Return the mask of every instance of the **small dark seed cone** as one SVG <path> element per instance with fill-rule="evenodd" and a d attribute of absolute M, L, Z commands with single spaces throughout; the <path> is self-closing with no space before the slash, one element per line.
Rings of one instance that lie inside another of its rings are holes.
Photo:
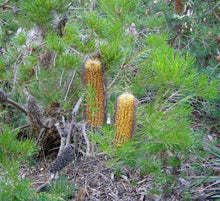
<path fill-rule="evenodd" d="M 65 167 L 74 156 L 74 149 L 72 145 L 69 145 L 68 147 L 64 149 L 62 153 L 53 161 L 49 168 L 49 170 L 51 173 L 55 173 L 59 171 Z"/>
<path fill-rule="evenodd" d="M 0 103 L 3 103 L 7 101 L 7 97 L 3 91 L 3 90 L 0 89 Z"/>
<path fill-rule="evenodd" d="M 43 122 L 42 124 L 43 118 L 43 109 L 37 104 L 36 100 L 33 96 L 29 95 L 27 99 L 27 114 L 29 118 L 30 121 L 35 128 L 40 129 L 44 127 Z"/>

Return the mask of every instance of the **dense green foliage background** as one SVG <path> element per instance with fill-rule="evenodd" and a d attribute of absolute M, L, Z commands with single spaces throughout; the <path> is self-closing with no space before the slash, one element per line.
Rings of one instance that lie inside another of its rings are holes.
<path fill-rule="evenodd" d="M 116 172 L 128 166 L 144 175 L 151 174 L 155 176 L 155 181 L 166 185 L 170 182 L 172 188 L 177 177 L 175 170 L 190 157 L 194 156 L 196 164 L 201 162 L 197 156 L 205 156 L 203 151 L 204 143 L 208 143 L 208 147 L 217 145 L 219 141 L 219 136 L 207 141 L 207 132 L 211 130 L 217 135 L 219 134 L 219 78 L 219 63 L 216 58 L 220 53 L 220 41 L 219 20 L 211 9 L 217 5 L 218 1 L 183 1 L 184 8 L 182 15 L 177 15 L 174 6 L 174 1 L 137 0 L 98 0 L 94 1 L 32 0 L 12 1 L 0 1 L 0 87 L 10 98 L 25 107 L 26 101 L 25 90 L 32 94 L 44 109 L 47 117 L 51 116 L 54 104 L 59 106 L 59 112 L 54 115 L 59 120 L 63 115 L 69 122 L 71 111 L 82 93 L 81 74 L 81 67 L 87 58 L 99 59 L 104 66 L 106 82 L 108 111 L 113 119 L 116 100 L 119 94 L 127 91 L 135 95 L 139 102 L 137 113 L 136 130 L 130 142 L 116 149 L 111 144 L 114 134 L 114 126 L 104 125 L 99 132 L 88 132 L 92 142 L 98 145 L 99 149 L 107 153 L 111 159 L 109 163 L 113 165 Z M 13 128 L 27 124 L 26 116 L 10 104 L 2 103 L 0 107 L 0 129 L 0 153 L 4 153 L 0 159 L 0 167 L 6 172 L 9 181 L 19 186 L 12 186 L 19 192 L 23 190 L 23 183 L 27 188 L 30 184 L 15 178 L 19 168 L 19 161 L 33 156 L 35 148 L 33 142 L 37 135 L 35 130 L 30 128 L 22 134 L 29 137 L 23 142 L 16 138 L 17 133 L 12 132 Z M 173 167 L 173 175 L 167 174 L 163 169 L 169 166 Z M 17 193 L 15 200 L 20 200 L 27 195 Z M 220 6 L 213 10 L 220 17 Z M 0 186 L 4 186 L 5 181 L 1 180 L 1 172 L 0 177 Z M 13 143 L 6 144 L 9 135 Z M 79 113 L 78 120 L 82 117 Z M 13 160 L 8 161 L 8 157 Z"/>

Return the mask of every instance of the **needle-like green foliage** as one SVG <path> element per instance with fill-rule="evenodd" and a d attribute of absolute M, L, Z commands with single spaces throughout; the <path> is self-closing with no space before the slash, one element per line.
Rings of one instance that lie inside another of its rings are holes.
<path fill-rule="evenodd" d="M 28 158 L 29 160 L 37 150 L 34 142 L 28 139 L 24 140 L 17 140 L 18 131 L 13 132 L 11 128 L 4 127 L 0 133 L 0 166 L 1 170 L 0 177 L 0 196 L 1 200 L 25 200 L 29 194 L 33 193 L 33 190 L 29 189 L 31 184 L 26 178 L 22 178 L 19 175 L 19 169 L 21 162 L 25 162 Z"/>
<path fill-rule="evenodd" d="M 26 19 L 31 21 L 37 24 L 37 25 L 44 26 L 47 24 L 52 22 L 54 12 L 62 13 L 63 12 L 67 9 L 68 3 L 71 1 L 57 0 L 25 0 L 21 2 L 20 3 L 21 7 L 26 15 Z"/>
<path fill-rule="evenodd" d="M 175 173 L 186 160 L 197 156 L 199 151 L 203 148 L 204 134 L 219 130 L 219 64 L 216 58 L 219 54 L 219 21 L 217 17 L 220 8 L 215 1 L 183 1 L 183 13 L 176 13 L 174 5 L 169 1 L 143 0 L 145 1 L 127 0 L 66 1 L 62 0 L 26 0 L 22 1 L 12 0 L 6 2 L 7 6 L 1 7 L 0 18 L 0 87 L 7 92 L 9 97 L 25 107 L 25 100 L 24 89 L 36 97 L 50 117 L 51 106 L 55 103 L 59 108 L 52 112 L 58 122 L 63 115 L 68 122 L 72 109 L 81 95 L 85 91 L 85 100 L 91 102 L 90 109 L 93 116 L 97 111 L 96 102 L 96 94 L 92 85 L 82 91 L 81 73 L 81 67 L 88 58 L 99 60 L 103 65 L 105 79 L 106 111 L 111 118 L 111 125 L 104 125 L 98 130 L 88 131 L 88 135 L 94 144 L 110 156 L 109 164 L 116 167 L 118 174 L 127 166 L 140 173 L 154 175 L 155 181 L 165 191 L 175 185 Z M 116 149 L 113 143 L 115 134 L 114 125 L 115 104 L 118 96 L 125 91 L 132 93 L 137 99 L 139 104 L 137 111 L 136 129 L 129 142 L 119 145 Z M 3 169 L 8 168 L 7 163 L 12 167 L 6 171 L 17 179 L 19 166 L 18 160 L 24 161 L 30 153 L 31 148 L 30 141 L 19 142 L 11 131 L 4 131 L 4 137 L 0 135 L 0 151 L 4 154 L 0 155 Z M 2 103 L 0 109 L 1 125 L 11 125 L 20 126 L 25 125 L 26 121 L 25 117 L 8 104 Z M 19 198 L 23 198 L 26 194 L 20 195 L 25 186 L 17 180 L 10 180 L 6 186 L 2 179 L 3 190 L 13 189 L 10 182 L 19 183 L 19 187 L 15 194 Z M 37 195 L 39 199 L 45 200 L 49 199 L 46 195 Z M 165 172 L 171 168 L 173 177 Z M 203 134 L 199 131 L 202 127 L 206 130 Z M 76 120 L 82 120 L 80 113 Z M 51 193 L 50 199 L 55 199 Z M 57 196 L 61 201 L 63 196 Z M 195 127 L 199 121 L 199 128 Z M 23 183 L 28 187 L 29 183 Z M 4 200 L 10 200 L 8 196 Z"/>

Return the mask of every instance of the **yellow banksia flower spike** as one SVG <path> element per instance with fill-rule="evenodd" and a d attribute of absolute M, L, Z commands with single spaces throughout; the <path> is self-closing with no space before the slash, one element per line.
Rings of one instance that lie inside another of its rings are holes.
<path fill-rule="evenodd" d="M 90 98 L 86 97 L 87 100 L 86 105 L 86 117 L 87 121 L 90 126 L 96 127 L 100 126 L 104 124 L 105 116 L 105 102 L 104 81 L 104 75 L 102 66 L 100 61 L 91 59 L 89 59 L 85 62 L 84 67 L 83 74 L 84 84 L 86 88 L 87 89 L 91 88 L 90 89 L 94 90 L 94 98 L 91 93 L 88 97 Z M 86 96 L 88 95 L 87 93 Z"/>
<path fill-rule="evenodd" d="M 116 144 L 119 143 L 128 142 L 132 135 L 134 130 L 135 120 L 136 106 L 135 102 L 135 98 L 132 94 L 128 93 L 124 93 L 118 97 L 117 101 L 115 117 L 115 132 L 116 132 L 115 136 L 115 140 Z"/>

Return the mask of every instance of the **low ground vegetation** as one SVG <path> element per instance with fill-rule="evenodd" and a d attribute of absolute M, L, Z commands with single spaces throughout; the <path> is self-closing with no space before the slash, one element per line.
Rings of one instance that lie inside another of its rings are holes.
<path fill-rule="evenodd" d="M 187 0 L 183 1 L 157 0 L 96 0 L 92 1 L 34 0 L 7 0 L 0 2 L 0 124 L 0 200 L 216 200 L 220 198 L 220 186 L 219 103 L 220 99 L 219 88 L 220 40 L 219 30 L 220 20 L 220 4 L 214 0 L 200 1 Z M 133 105 L 129 106 L 125 99 L 124 105 L 129 109 L 119 110 L 119 96 L 124 93 L 131 94 Z M 88 61 L 100 62 L 103 66 L 95 71 L 90 71 L 84 67 Z M 116 141 L 116 137 L 124 128 L 129 129 L 130 124 L 129 140 Z M 131 117 L 127 126 L 120 122 L 115 124 L 116 119 L 126 119 L 126 115 Z M 102 97 L 101 110 L 99 104 Z M 116 115 L 116 111 L 124 112 Z M 91 122 L 96 118 L 96 124 Z M 116 128 L 120 123 L 120 129 Z"/>

